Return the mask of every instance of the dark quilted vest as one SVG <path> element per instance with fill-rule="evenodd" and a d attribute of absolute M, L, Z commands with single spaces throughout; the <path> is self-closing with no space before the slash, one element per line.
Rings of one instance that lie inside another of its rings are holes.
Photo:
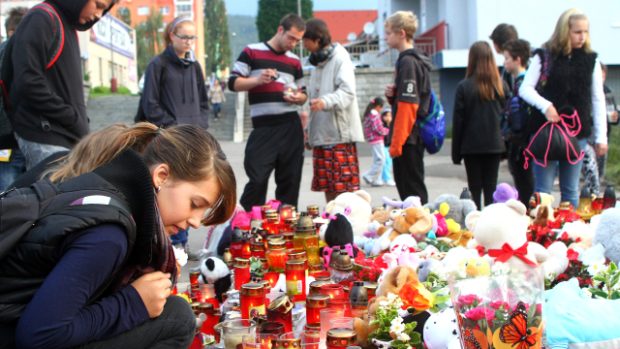
<path fill-rule="evenodd" d="M 96 173 L 89 173 L 56 185 L 59 193 L 55 195 L 49 207 L 34 225 L 0 263 L 0 323 L 9 323 L 17 320 L 25 307 L 61 257 L 61 247 L 65 238 L 72 234 L 97 225 L 112 223 L 122 226 L 127 233 L 129 252 L 133 246 L 136 238 L 136 225 L 128 209 L 129 205 L 122 194 L 110 183 Z M 98 195 L 111 197 L 118 205 L 85 204 L 81 205 L 70 205 L 79 197 Z M 96 298 L 102 294 L 113 280 L 108 280 L 92 298 Z"/>
<path fill-rule="evenodd" d="M 592 76 L 597 55 L 596 53 L 587 53 L 582 49 L 573 49 L 570 55 L 552 56 L 548 80 L 540 92 L 541 96 L 552 102 L 559 114 L 568 108 L 572 108 L 576 109 L 581 121 L 582 128 L 578 136 L 580 139 L 589 137 L 592 132 L 593 119 L 591 114 L 592 110 Z M 538 121 L 533 129 L 534 133 L 545 122 L 544 115 L 539 114 Z M 541 55 L 540 51 L 537 50 L 537 54 Z"/>

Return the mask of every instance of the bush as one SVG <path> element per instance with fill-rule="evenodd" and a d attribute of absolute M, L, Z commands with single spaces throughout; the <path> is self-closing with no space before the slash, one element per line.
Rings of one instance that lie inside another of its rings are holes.
<path fill-rule="evenodd" d="M 620 185 L 620 126 L 616 125 L 615 126 L 611 125 L 611 133 L 609 139 L 609 147 L 607 163 L 606 171 L 605 176 L 606 181 L 611 184 Z"/>
<path fill-rule="evenodd" d="M 97 86 L 92 89 L 91 94 L 102 94 L 100 95 L 110 94 L 110 87 L 104 86 Z"/>

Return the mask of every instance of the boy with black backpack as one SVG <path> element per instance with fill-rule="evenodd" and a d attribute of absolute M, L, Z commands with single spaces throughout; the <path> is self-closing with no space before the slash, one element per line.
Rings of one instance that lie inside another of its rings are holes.
<path fill-rule="evenodd" d="M 507 141 L 508 165 L 510 172 L 513 177 L 514 183 L 519 195 L 519 200 L 527 207 L 530 198 L 534 190 L 534 178 L 531 166 L 524 170 L 524 160 L 523 151 L 527 145 L 528 137 L 526 126 L 530 106 L 519 97 L 519 88 L 523 80 L 529 61 L 531 51 L 529 42 L 521 39 L 509 40 L 503 46 L 504 64 L 504 68 L 507 73 L 510 73 L 514 82 L 512 87 L 513 95 L 509 101 L 506 110 L 506 124 L 504 132 Z"/>
<path fill-rule="evenodd" d="M 416 15 L 410 11 L 398 11 L 386 19 L 385 26 L 386 41 L 389 47 L 396 49 L 400 52 L 396 64 L 395 83 L 386 87 L 385 95 L 391 104 L 394 118 L 390 126 L 389 141 L 389 152 L 393 160 L 394 177 L 399 195 L 402 200 L 410 196 L 418 196 L 423 204 L 428 201 L 428 195 L 424 180 L 424 164 L 423 160 L 425 145 L 420 135 L 418 116 L 427 116 L 429 108 L 431 91 L 430 72 L 432 65 L 428 57 L 414 49 L 413 37 L 417 29 L 418 23 Z"/>

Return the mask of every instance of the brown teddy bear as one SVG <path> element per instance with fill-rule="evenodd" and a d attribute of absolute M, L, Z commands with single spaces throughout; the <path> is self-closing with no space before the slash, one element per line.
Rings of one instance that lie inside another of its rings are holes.
<path fill-rule="evenodd" d="M 401 234 L 412 234 L 416 239 L 424 237 L 432 228 L 432 216 L 426 209 L 418 207 L 410 207 L 403 210 L 401 214 L 393 218 L 392 229 L 387 231 L 380 236 L 377 242 L 373 245 L 372 255 L 378 255 L 381 251 L 385 251 L 389 246 L 391 241 Z"/>

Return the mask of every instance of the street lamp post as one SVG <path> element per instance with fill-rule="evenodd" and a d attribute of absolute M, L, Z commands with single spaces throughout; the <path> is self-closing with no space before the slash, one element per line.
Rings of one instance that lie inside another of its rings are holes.
<path fill-rule="evenodd" d="M 118 88 L 117 81 L 114 70 L 114 45 L 113 38 L 112 19 L 110 14 L 108 14 L 109 25 L 110 45 L 110 52 L 111 56 L 110 58 L 111 64 L 110 68 L 111 70 L 110 89 L 111 93 L 116 93 Z"/>

